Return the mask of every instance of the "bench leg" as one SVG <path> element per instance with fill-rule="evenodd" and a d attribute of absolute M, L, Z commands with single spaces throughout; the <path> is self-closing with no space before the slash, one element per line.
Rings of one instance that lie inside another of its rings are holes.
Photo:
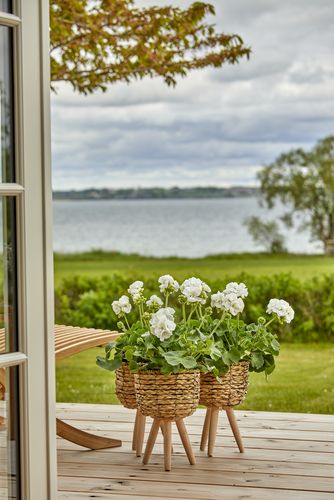
<path fill-rule="evenodd" d="M 122 446 L 121 440 L 99 436 L 85 432 L 68 424 L 57 418 L 56 420 L 57 428 L 57 435 L 65 439 L 81 446 L 95 450 Z"/>

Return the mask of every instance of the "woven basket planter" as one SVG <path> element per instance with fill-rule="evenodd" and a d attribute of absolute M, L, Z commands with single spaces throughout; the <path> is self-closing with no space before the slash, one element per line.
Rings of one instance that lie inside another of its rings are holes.
<path fill-rule="evenodd" d="M 200 384 L 200 373 L 197 371 L 188 371 L 177 374 L 162 374 L 158 371 L 152 370 L 135 373 L 135 386 L 137 405 L 141 413 L 146 416 L 170 421 L 186 417 L 194 413 L 197 408 L 199 402 Z"/>
<path fill-rule="evenodd" d="M 238 405 L 245 399 L 247 392 L 248 385 L 249 361 L 242 361 L 231 366 L 228 372 L 221 377 L 221 382 L 217 381 L 216 377 L 211 374 L 201 374 L 200 389 L 200 404 L 204 405 L 210 408 L 212 407 L 221 409 Z"/>
<path fill-rule="evenodd" d="M 137 408 L 134 379 L 134 374 L 130 371 L 127 363 L 122 363 L 121 367 L 116 370 L 116 379 L 115 383 L 116 389 L 116 394 L 118 398 L 125 408 L 133 409 Z"/>

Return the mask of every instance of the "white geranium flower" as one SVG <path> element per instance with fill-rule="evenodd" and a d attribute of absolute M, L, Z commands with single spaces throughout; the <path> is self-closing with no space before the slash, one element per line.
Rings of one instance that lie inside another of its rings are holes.
<path fill-rule="evenodd" d="M 229 313 L 234 316 L 242 312 L 244 308 L 244 303 L 242 299 L 235 293 L 216 292 L 218 293 L 211 295 L 211 306 L 221 311 L 225 311 Z"/>
<path fill-rule="evenodd" d="M 234 293 L 239 297 L 244 298 L 248 296 L 248 289 L 246 285 L 243 283 L 231 282 L 226 285 L 226 287 L 224 293 L 228 294 L 230 293 Z"/>
<path fill-rule="evenodd" d="M 182 284 L 180 288 L 182 294 L 187 300 L 188 304 L 194 303 L 198 303 L 205 304 L 208 294 L 211 290 L 209 286 L 198 278 L 192 277 L 185 280 Z"/>
<path fill-rule="evenodd" d="M 137 280 L 130 285 L 128 289 L 128 292 L 132 297 L 135 303 L 136 302 L 142 297 L 142 296 L 144 284 L 142 281 Z"/>
<path fill-rule="evenodd" d="M 124 295 L 122 296 L 121 296 L 119 300 L 115 301 L 112 302 L 112 308 L 116 315 L 118 316 L 121 314 L 126 314 L 130 313 L 132 307 L 128 297 Z"/>
<path fill-rule="evenodd" d="M 169 338 L 173 333 L 176 327 L 176 323 L 174 321 L 174 316 L 175 312 L 173 308 L 168 307 L 166 308 L 162 308 L 152 315 L 150 322 L 151 332 L 162 341 Z"/>
<path fill-rule="evenodd" d="M 219 310 L 225 310 L 226 308 L 226 295 L 222 292 L 218 291 L 217 293 L 211 295 L 211 306 Z"/>
<path fill-rule="evenodd" d="M 160 277 L 158 281 L 160 285 L 159 289 L 161 293 L 168 293 L 166 292 L 172 293 L 178 291 L 179 287 L 179 283 L 170 275 L 167 274 Z"/>
<path fill-rule="evenodd" d="M 150 332 L 149 333 L 148 331 L 144 333 L 140 336 L 144 338 L 151 336 L 149 335 L 151 335 Z"/>
<path fill-rule="evenodd" d="M 270 314 L 276 314 L 278 317 L 283 319 L 286 323 L 290 323 L 293 319 L 295 314 L 293 309 L 288 302 L 282 299 L 278 299 L 274 298 L 269 301 L 267 308 L 267 313 Z"/>
<path fill-rule="evenodd" d="M 152 309 L 161 307 L 163 304 L 163 300 L 162 302 L 161 298 L 156 295 L 152 295 L 146 302 L 147 307 Z"/>

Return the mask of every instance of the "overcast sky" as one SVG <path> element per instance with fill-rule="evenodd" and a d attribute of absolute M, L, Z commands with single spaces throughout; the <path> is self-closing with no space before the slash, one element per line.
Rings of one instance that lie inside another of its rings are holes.
<path fill-rule="evenodd" d="M 159 79 L 113 85 L 106 94 L 98 93 L 85 97 L 73 92 L 69 85 L 58 85 L 58 94 L 52 96 L 53 178 L 54 189 L 65 189 L 95 187 L 233 185 L 254 185 L 256 172 L 264 163 L 272 161 L 280 152 L 296 147 L 311 148 L 315 141 L 334 132 L 334 0 L 213 0 L 217 13 L 215 20 L 220 30 L 239 33 L 253 49 L 250 61 L 242 60 L 240 65 L 192 72 L 173 89 L 169 88 Z M 171 0 L 136 1 L 140 4 L 176 3 Z M 191 3 L 179 0 L 178 4 L 185 6 Z"/>

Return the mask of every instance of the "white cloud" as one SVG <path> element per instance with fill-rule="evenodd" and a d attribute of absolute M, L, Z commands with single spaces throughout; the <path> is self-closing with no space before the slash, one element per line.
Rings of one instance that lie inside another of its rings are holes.
<path fill-rule="evenodd" d="M 174 89 L 168 88 L 159 79 L 113 85 L 107 93 L 97 93 L 87 97 L 74 94 L 68 85 L 59 85 L 58 94 L 52 97 L 53 121 L 53 157 L 54 185 L 56 189 L 99 186 L 231 184 L 254 184 L 256 171 L 263 163 L 271 161 L 281 152 L 296 146 L 311 147 L 317 139 L 334 132 L 334 100 L 333 91 L 334 63 L 331 50 L 334 45 L 334 10 L 331 0 L 252 0 L 227 0 L 220 2 L 216 0 L 217 12 L 216 21 L 224 31 L 240 33 L 253 50 L 250 61 L 244 60 L 237 66 L 193 72 Z M 178 1 L 183 7 L 189 2 Z"/>

